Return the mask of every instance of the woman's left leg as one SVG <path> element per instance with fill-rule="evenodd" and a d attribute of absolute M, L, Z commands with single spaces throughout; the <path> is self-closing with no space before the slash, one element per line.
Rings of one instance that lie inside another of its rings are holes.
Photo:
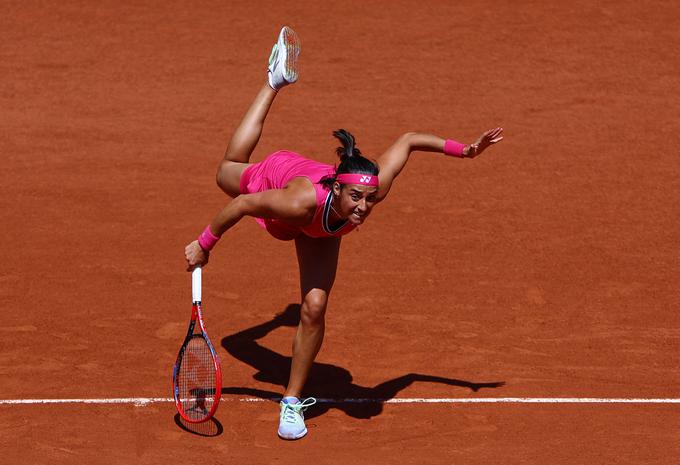
<path fill-rule="evenodd" d="M 293 344 L 293 354 L 289 382 L 285 392 L 285 396 L 299 397 L 305 383 L 314 360 L 320 349 L 323 340 L 325 329 L 325 313 L 329 296 L 335 279 L 341 238 L 312 238 L 302 235 L 296 239 L 296 248 L 299 266 L 302 303 L 300 314 L 300 321 Z"/>
<path fill-rule="evenodd" d="M 293 344 L 293 353 L 289 381 L 282 401 L 278 433 L 283 439 L 299 439 L 307 433 L 302 412 L 307 406 L 316 402 L 310 399 L 300 402 L 299 398 L 315 358 L 322 344 L 325 328 L 325 313 L 329 296 L 335 278 L 341 238 L 328 238 L 314 239 L 303 235 L 296 239 L 296 247 L 300 272 L 302 303 L 300 313 L 300 321 Z"/>

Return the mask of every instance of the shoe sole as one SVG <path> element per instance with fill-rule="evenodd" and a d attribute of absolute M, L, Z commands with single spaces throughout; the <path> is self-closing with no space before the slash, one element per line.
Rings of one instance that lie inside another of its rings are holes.
<path fill-rule="evenodd" d="M 287 440 L 295 440 L 300 439 L 306 435 L 308 431 L 306 428 L 299 434 L 299 435 L 291 437 L 287 437 L 278 432 L 278 436 L 282 439 Z"/>
<path fill-rule="evenodd" d="M 284 66 L 284 79 L 289 83 L 294 83 L 298 78 L 297 60 L 300 52 L 300 40 L 296 33 L 289 27 L 285 26 L 281 32 L 283 45 L 286 50 L 286 58 Z"/>

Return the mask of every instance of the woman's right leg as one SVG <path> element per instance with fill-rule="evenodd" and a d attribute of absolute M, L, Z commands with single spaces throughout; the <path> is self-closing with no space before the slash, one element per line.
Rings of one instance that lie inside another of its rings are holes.
<path fill-rule="evenodd" d="M 249 159 L 261 135 L 265 119 L 278 90 L 285 86 L 296 82 L 298 78 L 297 61 L 300 50 L 300 41 L 294 31 L 285 25 L 280 32 L 269 59 L 267 83 L 264 84 L 229 142 L 224 158 L 218 169 L 216 179 L 218 184 L 223 191 L 232 197 L 240 195 L 240 181 L 242 173 L 249 165 Z"/>
<path fill-rule="evenodd" d="M 219 165 L 216 177 L 217 183 L 222 190 L 233 198 L 241 194 L 240 189 L 240 180 L 242 172 L 250 165 L 249 160 L 252 153 L 258 142 L 261 135 L 265 119 L 277 93 L 266 82 L 257 95 L 232 137 L 226 150 L 224 158 Z"/>

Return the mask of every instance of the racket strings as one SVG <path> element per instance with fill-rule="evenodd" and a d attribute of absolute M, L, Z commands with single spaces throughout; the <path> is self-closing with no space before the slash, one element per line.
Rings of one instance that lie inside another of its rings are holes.
<path fill-rule="evenodd" d="M 178 377 L 179 395 L 180 404 L 185 414 L 192 420 L 199 420 L 207 417 L 212 408 L 215 401 L 216 394 L 216 373 L 212 353 L 208 344 L 202 336 L 196 334 L 188 343 L 183 356 Z"/>

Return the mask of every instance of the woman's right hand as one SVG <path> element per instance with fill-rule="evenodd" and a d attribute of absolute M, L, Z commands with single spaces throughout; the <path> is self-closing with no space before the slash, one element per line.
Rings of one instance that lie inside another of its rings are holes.
<path fill-rule="evenodd" d="M 209 252 L 204 251 L 200 246 L 197 239 L 189 244 L 185 248 L 185 256 L 187 263 L 187 271 L 193 271 L 194 268 L 198 266 L 204 266 L 208 264 L 209 258 Z"/>

